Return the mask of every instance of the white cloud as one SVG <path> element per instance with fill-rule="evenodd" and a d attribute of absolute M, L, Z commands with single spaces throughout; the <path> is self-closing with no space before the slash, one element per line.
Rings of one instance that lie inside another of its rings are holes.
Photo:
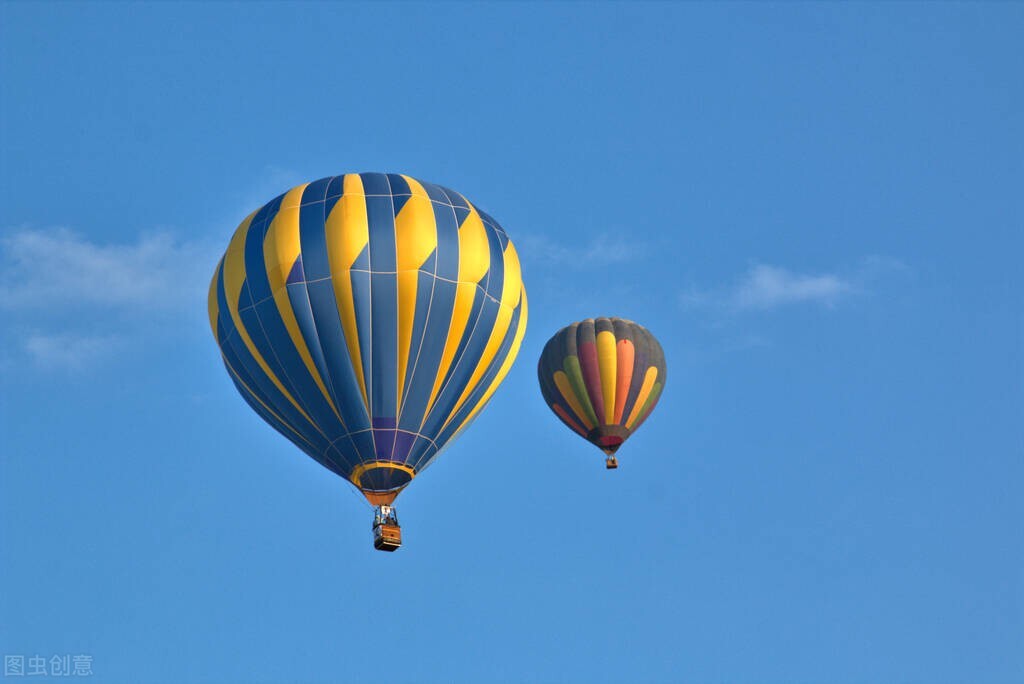
<path fill-rule="evenodd" d="M 515 237 L 514 242 L 524 261 L 551 266 L 565 266 L 576 268 L 597 267 L 628 262 L 642 257 L 647 250 L 647 245 L 642 242 L 604 233 L 596 235 L 587 242 L 580 245 L 566 245 L 558 242 L 545 235 L 521 233 Z"/>
<path fill-rule="evenodd" d="M 692 288 L 679 294 L 680 305 L 687 309 L 708 308 L 729 312 L 766 311 L 789 305 L 806 304 L 833 307 L 849 296 L 866 291 L 868 284 L 886 271 L 902 270 L 906 267 L 897 260 L 886 257 L 873 256 L 862 260 L 858 267 L 846 273 L 840 271 L 808 273 L 798 273 L 779 266 L 764 264 L 754 264 L 730 286 L 716 289 L 704 289 Z"/>
<path fill-rule="evenodd" d="M 113 336 L 82 335 L 69 333 L 48 334 L 36 333 L 28 336 L 24 341 L 24 350 L 37 366 L 47 369 L 79 370 L 115 352 L 121 344 L 120 338 Z"/>
<path fill-rule="evenodd" d="M 217 252 L 211 245 L 179 240 L 168 233 L 139 235 L 134 241 L 122 243 L 102 243 L 91 241 L 67 229 L 26 229 L 17 230 L 0 239 L 0 309 L 27 309 L 41 307 L 78 307 L 82 306 L 176 308 L 192 305 L 204 292 L 213 269 Z"/>
<path fill-rule="evenodd" d="M 141 234 L 122 242 L 98 242 L 66 229 L 21 229 L 8 231 L 0 240 L 0 309 L 7 324 L 0 335 L 0 350 L 8 367 L 16 368 L 75 371 L 92 366 L 130 346 L 128 340 L 156 334 L 166 337 L 168 331 L 201 330 L 207 289 L 219 250 L 204 243 L 178 239 L 168 232 Z"/>
<path fill-rule="evenodd" d="M 832 273 L 818 274 L 798 274 L 779 267 L 764 265 L 753 266 L 734 289 L 731 295 L 733 305 L 738 309 L 766 310 L 782 305 L 803 302 L 812 302 L 832 306 L 841 298 L 855 289 L 852 282 Z"/>

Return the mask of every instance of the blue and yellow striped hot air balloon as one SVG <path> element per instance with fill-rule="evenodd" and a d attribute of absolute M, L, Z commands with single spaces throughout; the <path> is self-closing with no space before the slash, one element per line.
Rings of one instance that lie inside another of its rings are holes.
<path fill-rule="evenodd" d="M 330 177 L 296 187 L 267 203 L 241 222 L 216 269 L 209 293 L 209 318 L 226 367 L 240 394 L 265 421 L 328 469 L 354 484 L 377 509 L 374 526 L 376 547 L 392 551 L 400 545 L 400 531 L 391 505 L 396 497 L 482 409 L 509 370 L 517 354 L 527 323 L 527 301 L 516 251 L 501 225 L 457 192 L 398 174 L 362 173 Z"/>

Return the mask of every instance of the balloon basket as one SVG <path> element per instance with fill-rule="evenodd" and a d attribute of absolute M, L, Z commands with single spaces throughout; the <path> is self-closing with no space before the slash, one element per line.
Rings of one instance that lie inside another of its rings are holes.
<path fill-rule="evenodd" d="M 606 469 L 618 469 L 618 462 L 616 457 L 611 455 L 606 457 Z"/>
<path fill-rule="evenodd" d="M 383 551 L 392 552 L 400 548 L 402 541 L 401 530 L 394 507 L 382 505 L 376 507 L 373 526 L 374 548 Z"/>

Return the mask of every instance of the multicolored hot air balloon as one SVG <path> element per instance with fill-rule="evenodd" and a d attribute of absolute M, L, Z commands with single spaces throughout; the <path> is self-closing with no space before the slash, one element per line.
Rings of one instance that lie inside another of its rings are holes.
<path fill-rule="evenodd" d="M 241 222 L 216 270 L 209 291 L 210 322 L 229 374 L 242 397 L 268 423 L 319 463 L 356 486 L 375 507 L 375 547 L 394 551 L 402 542 L 392 503 L 397 495 L 472 421 L 507 374 L 519 350 L 527 322 L 527 301 L 516 251 L 501 225 L 457 192 L 398 174 L 362 173 L 331 177 L 295 187 L 266 204 Z"/>
<path fill-rule="evenodd" d="M 616 451 L 649 416 L 657 402 L 665 383 L 666 371 L 663 351 L 657 340 L 643 327 L 631 321 L 618 318 L 596 318 L 574 323 L 562 329 L 547 342 L 538 364 L 538 374 L 542 394 L 550 407 L 563 423 L 606 453 L 606 468 L 617 468 Z"/>

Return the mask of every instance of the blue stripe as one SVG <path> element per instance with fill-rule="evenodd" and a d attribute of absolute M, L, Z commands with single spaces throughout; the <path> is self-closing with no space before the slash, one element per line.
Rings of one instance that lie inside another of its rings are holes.
<path fill-rule="evenodd" d="M 326 243 L 325 225 L 327 213 L 324 201 L 305 204 L 300 208 L 299 217 L 299 233 L 301 257 L 307 280 L 318 280 L 330 277 L 331 273 Z"/>
<path fill-rule="evenodd" d="M 304 190 L 300 201 L 300 205 L 304 205 L 308 203 L 322 202 L 325 200 L 328 188 L 332 180 L 332 177 L 326 177 L 314 181 L 308 184 Z"/>
<path fill-rule="evenodd" d="M 485 227 L 485 233 L 487 237 L 490 256 L 490 266 L 483 282 L 483 286 L 488 295 L 498 300 L 502 299 L 501 298 L 504 282 L 504 257 L 497 234 L 493 229 L 489 229 Z"/>
<path fill-rule="evenodd" d="M 379 457 L 390 457 L 393 450 L 398 401 L 397 392 L 398 327 L 397 312 L 396 243 L 393 205 L 387 177 L 379 174 L 364 174 L 363 181 L 368 184 L 366 206 L 369 235 L 369 254 L 372 296 L 371 301 L 371 370 L 367 382 L 372 385 L 370 400 L 371 423 L 382 430 L 374 432 L 375 450 Z M 370 196 L 387 191 L 387 196 Z M 365 325 L 361 320 L 358 327 Z"/>
<path fill-rule="evenodd" d="M 331 378 L 321 345 L 322 340 L 314 320 L 307 290 L 307 286 L 303 283 L 287 285 L 287 294 L 301 334 L 307 345 L 312 361 L 334 404 L 338 406 L 338 399 L 332 390 Z M 341 426 L 342 431 L 346 429 L 347 424 Z"/>
<path fill-rule="evenodd" d="M 434 275 L 419 271 L 415 274 L 417 279 L 416 300 L 413 315 L 413 326 L 410 337 L 410 342 L 403 384 L 405 396 L 399 398 L 402 403 L 408 395 L 411 384 L 411 378 L 420 353 L 431 301 L 434 282 Z"/>
<path fill-rule="evenodd" d="M 265 360 L 272 368 L 276 366 L 284 371 L 284 375 L 278 375 L 278 379 L 288 388 L 291 394 L 329 439 L 334 439 L 344 433 L 344 428 L 340 423 L 315 383 L 294 345 L 281 318 L 274 300 L 269 299 L 242 313 L 243 322 L 257 348 L 263 351 Z"/>
<path fill-rule="evenodd" d="M 447 204 L 442 205 L 434 204 L 435 225 L 437 230 L 436 265 L 436 275 L 447 280 L 456 281 L 458 277 L 460 258 L 459 227 L 454 210 Z"/>
<path fill-rule="evenodd" d="M 370 428 L 370 419 L 356 377 L 338 312 L 332 281 L 321 281 L 306 285 L 313 320 L 324 353 L 323 357 L 327 371 L 325 378 L 329 378 L 332 395 L 349 431 Z"/>
<path fill-rule="evenodd" d="M 418 278 L 417 303 L 411 348 L 405 381 L 405 395 L 398 427 L 414 432 L 418 430 L 423 418 L 443 351 L 455 297 L 455 284 L 437 280 L 432 276 L 420 272 Z"/>
<path fill-rule="evenodd" d="M 364 195 L 368 196 L 383 196 L 390 199 L 391 192 L 389 183 L 385 174 L 377 173 L 359 173 L 363 185 Z"/>
<path fill-rule="evenodd" d="M 370 270 L 378 273 L 383 272 L 392 273 L 396 272 L 396 245 L 394 217 L 391 197 L 366 197 L 366 203 L 367 217 L 368 221 Z"/>
<path fill-rule="evenodd" d="M 406 464 L 413 468 L 418 474 L 423 468 L 418 464 L 423 464 L 423 467 L 436 457 L 438 450 L 435 444 L 423 436 L 419 436 L 415 441 L 406 460 Z"/>
<path fill-rule="evenodd" d="M 372 432 L 368 430 L 364 431 L 356 432 L 349 435 L 350 440 L 360 457 L 359 462 L 365 463 L 377 460 L 374 452 L 375 448 Z"/>
<path fill-rule="evenodd" d="M 372 415 L 372 399 L 374 386 L 372 381 L 373 375 L 372 363 L 373 359 L 373 348 L 371 340 L 372 327 L 371 314 L 371 276 L 369 272 L 353 270 L 346 275 L 350 278 L 352 290 L 356 323 L 356 330 L 358 335 L 363 377 L 366 387 L 368 404 Z M 347 277 L 343 271 L 337 277 Z"/>
<path fill-rule="evenodd" d="M 502 227 L 489 215 L 478 208 L 476 209 L 486 227 L 495 232 L 497 238 L 502 252 L 504 252 L 509 241 L 507 235 Z"/>
<path fill-rule="evenodd" d="M 497 303 L 482 296 L 478 291 L 474 305 L 475 315 L 471 315 L 470 323 L 447 379 L 445 387 L 441 391 L 428 419 L 421 433 L 436 441 L 443 424 L 451 412 L 467 384 L 485 348 L 495 321 L 499 307 Z"/>
<path fill-rule="evenodd" d="M 397 174 L 388 174 L 387 176 L 393 201 L 393 215 L 397 216 L 411 196 L 412 193 L 407 181 L 401 176 Z"/>
<path fill-rule="evenodd" d="M 325 198 L 328 204 L 328 216 L 330 207 L 342 196 L 345 175 L 340 175 L 338 176 L 331 177 L 325 194 Z"/>
<path fill-rule="evenodd" d="M 371 399 L 371 413 L 374 418 L 390 418 L 394 420 L 397 414 L 397 363 L 398 343 L 396 305 L 397 297 L 397 285 L 395 273 L 375 273 L 371 275 L 373 292 L 372 307 L 372 375 L 373 395 Z"/>

